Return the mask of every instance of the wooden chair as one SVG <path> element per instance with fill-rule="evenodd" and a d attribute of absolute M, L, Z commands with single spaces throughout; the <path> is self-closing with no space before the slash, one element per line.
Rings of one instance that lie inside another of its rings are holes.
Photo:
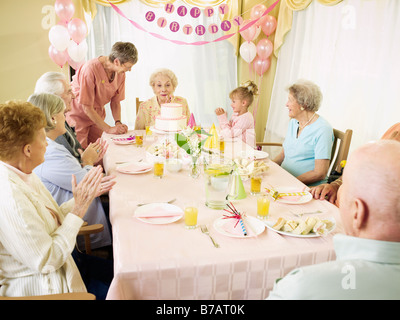
<path fill-rule="evenodd" d="M 139 107 L 140 105 L 143 101 L 140 101 L 138 97 L 136 97 L 136 114 L 138 114 Z"/>
<path fill-rule="evenodd" d="M 74 292 L 72 293 L 53 294 L 47 295 L 32 296 L 18 297 L 1 297 L 0 295 L 0 300 L 96 300 L 96 296 L 90 293 L 80 292 Z"/>
<path fill-rule="evenodd" d="M 91 247 L 90 236 L 91 234 L 95 234 L 103 231 L 104 230 L 104 226 L 102 224 L 98 224 L 88 225 L 85 221 L 78 234 L 78 235 L 82 235 L 84 237 L 85 247 L 86 254 L 89 254 L 89 256 L 92 252 Z"/>
<path fill-rule="evenodd" d="M 341 161 L 346 160 L 348 155 L 350 145 L 353 131 L 350 129 L 348 129 L 344 132 L 333 128 L 334 136 L 334 140 L 332 148 L 330 163 L 330 172 L 337 171 L 335 172 L 341 173 L 342 169 L 341 164 L 340 166 Z M 260 142 L 256 142 L 256 146 L 278 146 L 282 147 L 282 143 Z M 339 140 L 339 145 L 337 144 Z"/>

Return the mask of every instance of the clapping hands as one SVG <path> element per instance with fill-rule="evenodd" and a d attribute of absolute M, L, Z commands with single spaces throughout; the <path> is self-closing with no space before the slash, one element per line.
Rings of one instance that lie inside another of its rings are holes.
<path fill-rule="evenodd" d="M 91 165 L 92 166 L 100 162 L 102 159 L 104 155 L 107 150 L 108 146 L 107 142 L 99 138 L 95 143 L 90 143 L 88 147 L 83 151 L 80 151 L 82 163 L 83 166 L 87 165 Z"/>

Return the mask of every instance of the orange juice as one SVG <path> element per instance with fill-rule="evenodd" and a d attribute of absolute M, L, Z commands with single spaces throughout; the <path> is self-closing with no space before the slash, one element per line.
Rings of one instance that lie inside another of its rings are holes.
<path fill-rule="evenodd" d="M 201 126 L 195 126 L 194 125 L 193 130 L 197 131 L 195 130 L 201 130 Z"/>
<path fill-rule="evenodd" d="M 257 214 L 258 218 L 265 219 L 268 217 L 269 212 L 270 200 L 265 196 L 261 196 L 257 198 Z"/>
<path fill-rule="evenodd" d="M 141 134 L 136 134 L 135 141 L 136 139 L 136 146 L 138 147 L 142 147 L 143 145 L 143 135 Z"/>
<path fill-rule="evenodd" d="M 219 147 L 220 153 L 224 153 L 225 146 L 224 139 L 220 137 L 219 140 Z"/>
<path fill-rule="evenodd" d="M 163 176 L 164 168 L 164 163 L 162 162 L 154 162 L 154 176 L 160 178 L 164 177 Z"/>
<path fill-rule="evenodd" d="M 150 126 L 146 126 L 145 129 L 146 127 L 146 135 L 152 135 L 152 131 L 150 130 Z"/>
<path fill-rule="evenodd" d="M 261 177 L 257 176 L 252 176 L 251 179 L 251 187 L 250 192 L 252 195 L 260 193 L 261 189 Z"/>
<path fill-rule="evenodd" d="M 184 210 L 184 217 L 185 227 L 189 229 L 192 229 L 196 227 L 197 223 L 198 209 L 195 207 L 186 207 Z"/>

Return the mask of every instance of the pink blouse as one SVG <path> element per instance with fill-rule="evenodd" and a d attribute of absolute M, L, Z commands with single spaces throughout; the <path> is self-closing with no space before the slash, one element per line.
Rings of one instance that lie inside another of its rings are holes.
<path fill-rule="evenodd" d="M 72 78 L 71 86 L 76 98 L 72 100 L 71 107 L 72 105 L 71 111 L 67 113 L 67 121 L 69 125 L 77 127 L 86 127 L 94 124 L 85 113 L 81 105 L 93 106 L 95 111 L 104 119 L 106 115 L 104 105 L 110 102 L 119 102 L 125 99 L 125 73 L 116 73 L 114 80 L 110 83 L 104 68 L 98 58 L 95 58 L 85 63 Z"/>
<path fill-rule="evenodd" d="M 239 115 L 236 113 L 233 114 L 230 121 L 228 121 L 226 113 L 218 116 L 218 120 L 220 125 L 221 131 L 221 135 L 225 138 L 241 137 L 242 140 L 251 146 L 255 146 L 255 139 L 254 120 L 253 115 L 249 112 Z"/>

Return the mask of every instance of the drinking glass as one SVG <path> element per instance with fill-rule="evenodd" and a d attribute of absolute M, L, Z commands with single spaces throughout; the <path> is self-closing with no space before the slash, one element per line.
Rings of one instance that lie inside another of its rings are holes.
<path fill-rule="evenodd" d="M 270 201 L 268 197 L 266 195 L 262 195 L 257 198 L 257 217 L 260 219 L 267 219 L 269 212 Z"/>
<path fill-rule="evenodd" d="M 189 206 L 184 208 L 184 216 L 185 228 L 189 229 L 193 229 L 196 228 L 197 224 L 198 211 L 197 207 L 193 206 Z"/>
<path fill-rule="evenodd" d="M 143 133 L 136 133 L 135 138 L 136 142 L 136 146 L 138 147 L 142 147 L 143 145 Z"/>
<path fill-rule="evenodd" d="M 162 179 L 164 172 L 164 159 L 156 159 L 154 162 L 154 177 Z"/>
<path fill-rule="evenodd" d="M 251 178 L 251 184 L 250 193 L 253 195 L 259 194 L 261 191 L 261 185 L 262 179 L 261 175 L 252 175 Z"/>

